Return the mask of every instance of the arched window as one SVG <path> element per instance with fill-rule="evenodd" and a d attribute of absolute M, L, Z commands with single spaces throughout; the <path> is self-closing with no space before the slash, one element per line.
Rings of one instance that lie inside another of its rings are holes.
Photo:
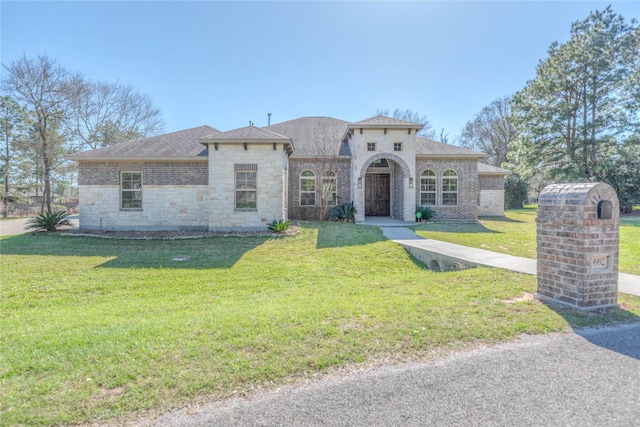
<path fill-rule="evenodd" d="M 432 170 L 426 170 L 421 174 L 420 193 L 420 204 L 423 206 L 436 206 L 436 198 L 437 184 L 436 173 Z"/>
<path fill-rule="evenodd" d="M 442 206 L 458 206 L 458 178 L 457 173 L 453 170 L 448 170 L 444 172 L 442 180 Z"/>
<path fill-rule="evenodd" d="M 328 171 L 323 172 L 322 179 L 322 202 L 323 206 L 335 206 L 337 203 L 337 180 L 336 173 L 330 170 L 326 170 Z"/>
<path fill-rule="evenodd" d="M 300 206 L 316 206 L 316 180 L 314 172 L 309 170 L 306 170 L 301 173 L 300 178 Z"/>

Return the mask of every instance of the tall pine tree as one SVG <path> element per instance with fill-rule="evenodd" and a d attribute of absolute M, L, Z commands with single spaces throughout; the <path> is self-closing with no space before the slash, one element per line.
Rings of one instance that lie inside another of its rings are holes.
<path fill-rule="evenodd" d="M 518 143 L 516 156 L 530 177 L 544 171 L 548 178 L 558 181 L 578 180 L 583 181 L 601 180 L 602 163 L 617 152 L 619 147 L 640 125 L 639 109 L 640 101 L 634 92 L 637 88 L 631 83 L 640 58 L 640 32 L 636 21 L 627 22 L 609 7 L 603 11 L 592 12 L 587 18 L 572 25 L 570 38 L 565 44 L 553 43 L 548 51 L 549 57 L 538 65 L 535 78 L 514 97 L 514 111 L 521 137 Z"/>

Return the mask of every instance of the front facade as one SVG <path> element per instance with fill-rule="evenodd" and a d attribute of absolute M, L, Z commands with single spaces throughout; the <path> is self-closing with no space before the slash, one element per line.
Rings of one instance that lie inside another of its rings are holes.
<path fill-rule="evenodd" d="M 476 220 L 478 215 L 502 215 L 504 202 L 504 177 L 509 171 L 480 163 L 485 154 L 416 136 L 421 124 L 380 116 L 353 123 L 327 117 L 305 117 L 261 128 L 252 126 L 224 132 L 205 126 L 76 154 L 69 158 L 79 161 L 80 228 L 110 230 L 264 230 L 271 221 L 282 219 L 318 220 L 325 217 L 332 206 L 353 201 L 356 210 L 356 222 L 363 222 L 368 217 L 389 217 L 409 222 L 415 221 L 415 205 L 430 206 L 439 220 Z"/>

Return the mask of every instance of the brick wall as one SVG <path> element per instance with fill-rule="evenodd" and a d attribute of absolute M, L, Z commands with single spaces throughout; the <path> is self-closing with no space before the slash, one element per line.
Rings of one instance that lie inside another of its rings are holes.
<path fill-rule="evenodd" d="M 481 190 L 504 190 L 504 176 L 480 175 L 478 176 L 479 188 Z"/>
<path fill-rule="evenodd" d="M 617 306 L 619 234 L 619 203 L 615 191 L 611 186 L 601 183 L 589 183 L 585 184 L 556 184 L 548 186 L 541 192 L 538 201 L 537 234 L 537 265 L 538 297 L 543 300 L 548 299 L 580 309 L 596 309 Z M 602 214 L 598 217 L 598 204 L 602 201 L 610 203 L 609 216 Z"/>
<path fill-rule="evenodd" d="M 455 219 L 476 220 L 478 212 L 478 198 L 477 159 L 448 159 L 418 158 L 416 162 L 416 184 L 414 185 L 416 196 L 416 200 L 420 201 L 420 176 L 424 170 L 431 169 L 436 173 L 437 183 L 436 206 L 431 208 L 435 211 L 435 220 L 450 219 Z M 456 171 L 458 178 L 458 206 L 442 206 L 442 177 L 444 172 L 449 169 Z"/>
<path fill-rule="evenodd" d="M 337 175 L 337 192 L 338 204 L 347 203 L 352 201 L 351 192 L 350 172 L 351 158 L 345 158 L 309 159 L 293 158 L 289 160 L 288 185 L 288 196 L 289 216 L 291 219 L 308 220 L 318 220 L 320 215 L 321 209 L 319 205 L 321 200 L 321 180 L 323 169 L 328 170 L 333 170 Z M 317 206 L 300 206 L 300 174 L 306 170 L 310 170 L 314 172 L 316 176 L 316 202 Z"/>
<path fill-rule="evenodd" d="M 208 165 L 206 161 L 170 162 L 141 162 L 137 161 L 97 162 L 80 161 L 78 171 L 78 185 L 120 185 L 120 171 L 143 171 L 143 185 L 208 185 Z"/>

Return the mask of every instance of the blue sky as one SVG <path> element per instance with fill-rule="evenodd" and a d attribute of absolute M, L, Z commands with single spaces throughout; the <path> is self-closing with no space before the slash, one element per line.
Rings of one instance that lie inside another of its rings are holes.
<path fill-rule="evenodd" d="M 18 2 L 0 1 L 1 25 L 1 61 L 5 63 L 23 56 L 47 55 L 69 70 L 82 72 L 87 78 L 127 83 L 152 97 L 155 105 L 162 110 L 167 132 L 208 124 L 223 131 L 247 125 L 251 119 L 257 126 L 267 125 L 267 113 L 272 113 L 272 124 L 303 116 L 330 116 L 354 122 L 374 115 L 378 108 L 405 108 L 427 115 L 438 134 L 443 127 L 450 138 L 459 133 L 464 124 L 493 99 L 516 92 L 535 76 L 535 68 L 553 41 L 566 42 L 572 22 L 586 18 L 590 11 L 612 5 L 614 10 L 628 19 L 640 17 L 640 1 L 494 2 L 180 2 L 149 1 L 125 2 Z"/>

